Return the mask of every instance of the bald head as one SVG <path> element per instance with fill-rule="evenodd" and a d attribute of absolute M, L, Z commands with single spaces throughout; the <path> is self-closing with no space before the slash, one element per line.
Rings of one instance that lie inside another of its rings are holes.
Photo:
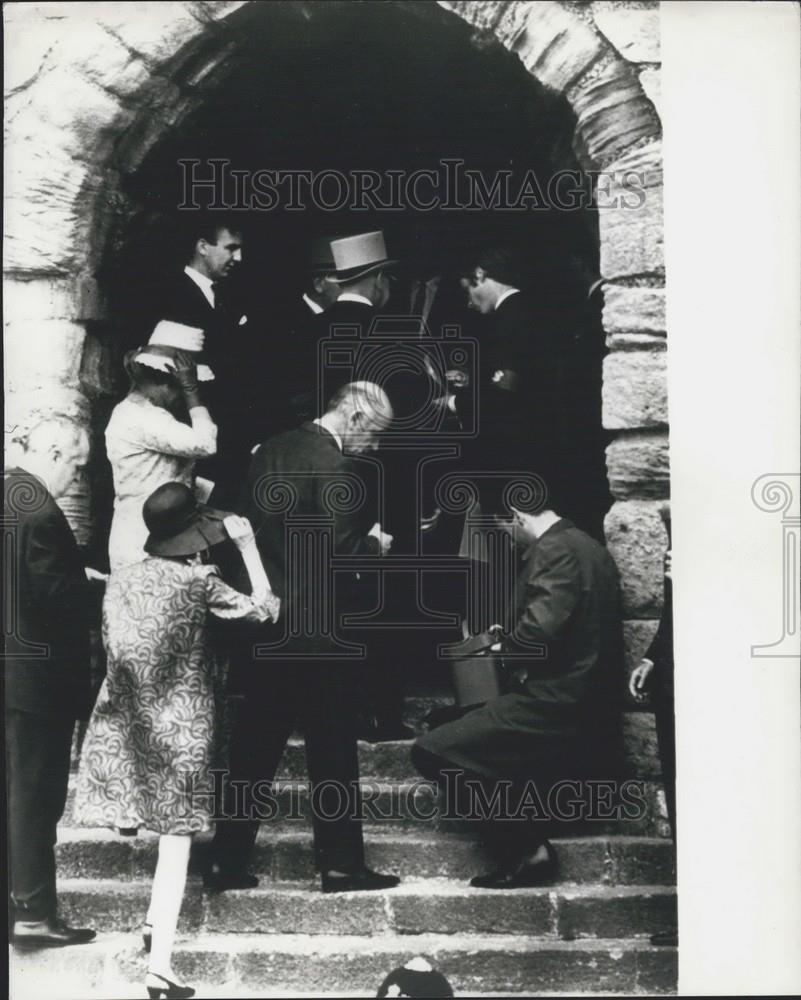
<path fill-rule="evenodd" d="M 87 463 L 89 452 L 89 439 L 86 431 L 81 425 L 67 417 L 56 415 L 45 419 L 35 425 L 26 436 L 19 464 L 27 471 L 42 479 L 54 498 L 62 496 L 70 488 L 81 468 Z"/>
<path fill-rule="evenodd" d="M 372 382 L 361 381 L 350 383 L 338 390 L 332 398 L 323 419 L 324 423 L 336 431 L 342 439 L 344 448 L 349 452 L 358 453 L 377 449 L 379 434 L 389 426 L 393 418 L 393 411 L 388 396 L 380 386 Z"/>

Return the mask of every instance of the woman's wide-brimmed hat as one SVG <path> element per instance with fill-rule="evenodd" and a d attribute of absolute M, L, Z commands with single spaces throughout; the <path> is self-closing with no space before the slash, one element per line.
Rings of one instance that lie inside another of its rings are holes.
<path fill-rule="evenodd" d="M 383 232 L 375 231 L 332 240 L 330 245 L 336 269 L 336 275 L 331 279 L 338 283 L 345 283 L 367 275 L 375 271 L 396 267 L 399 262 L 388 258 Z"/>
<path fill-rule="evenodd" d="M 149 532 L 144 548 L 148 554 L 159 556 L 188 556 L 193 555 L 225 540 L 228 536 L 223 521 L 230 514 L 199 503 L 190 489 L 182 483 L 170 482 L 159 487 L 148 497 L 143 506 L 143 517 Z"/>
<path fill-rule="evenodd" d="M 157 323 L 146 347 L 140 349 L 133 357 L 134 362 L 170 375 L 175 369 L 174 358 L 179 351 L 191 355 L 197 366 L 198 381 L 210 381 L 214 379 L 214 374 L 208 366 L 199 362 L 204 343 L 204 330 L 169 320 L 162 320 Z"/>

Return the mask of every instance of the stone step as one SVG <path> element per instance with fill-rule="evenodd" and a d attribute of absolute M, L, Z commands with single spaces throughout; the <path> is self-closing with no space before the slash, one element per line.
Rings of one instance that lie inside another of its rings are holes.
<path fill-rule="evenodd" d="M 468 831 L 471 827 L 468 821 L 448 815 L 446 806 L 431 783 L 422 779 L 407 781 L 363 778 L 360 783 L 362 791 L 362 818 L 367 827 L 384 829 L 393 828 L 453 831 Z M 575 808 L 575 822 L 562 821 L 559 828 L 567 834 L 643 836 L 668 836 L 669 832 L 664 816 L 664 796 L 659 783 L 638 781 L 628 785 L 632 795 L 637 794 L 625 812 L 581 819 L 588 808 L 593 794 L 586 785 L 582 797 L 583 806 Z M 310 822 L 311 804 L 308 783 L 304 781 L 276 780 L 272 795 L 263 794 L 259 817 L 263 825 L 273 830 L 302 828 Z M 79 826 L 74 815 L 74 775 L 64 814 L 64 825 Z"/>
<path fill-rule="evenodd" d="M 294 995 L 374 996 L 385 973 L 419 955 L 447 976 L 457 996 L 508 995 L 652 995 L 676 992 L 677 950 L 652 947 L 646 940 L 592 938 L 571 941 L 506 934 L 478 935 L 429 934 L 372 936 L 283 934 L 202 934 L 177 944 L 174 960 L 175 972 L 198 989 L 198 996 L 267 997 Z M 10 974 L 13 997 L 65 998 L 142 996 L 145 962 L 138 934 L 103 934 L 92 944 L 66 950 L 12 955 Z"/>
<path fill-rule="evenodd" d="M 588 937 L 629 938 L 676 926 L 676 894 L 671 886 L 564 886 L 512 890 L 484 891 L 445 879 L 410 880 L 390 891 L 324 895 L 316 884 L 266 882 L 256 889 L 212 894 L 204 892 L 199 879 L 189 879 L 178 928 L 182 934 L 325 934 L 371 936 L 393 934 L 514 934 L 568 940 Z M 84 879 L 62 880 L 59 884 L 59 910 L 69 923 L 93 926 L 108 932 L 137 931 L 145 918 L 152 882 Z"/>
<path fill-rule="evenodd" d="M 560 862 L 559 882 L 572 884 L 629 885 L 670 885 L 675 883 L 672 844 L 663 838 L 621 837 L 594 837 L 554 839 Z M 466 881 L 492 864 L 473 835 L 421 831 L 370 832 L 366 844 L 369 865 L 378 870 L 397 873 L 403 878 L 448 878 Z M 158 835 L 143 832 L 136 838 L 122 837 L 110 829 L 60 828 L 56 852 L 59 878 L 132 879 L 151 877 L 155 868 Z M 252 871 L 280 882 L 314 879 L 311 835 L 304 831 L 278 832 L 264 825 L 260 831 L 252 858 Z M 199 836 L 193 852 L 193 868 L 199 867 L 211 834 Z"/>

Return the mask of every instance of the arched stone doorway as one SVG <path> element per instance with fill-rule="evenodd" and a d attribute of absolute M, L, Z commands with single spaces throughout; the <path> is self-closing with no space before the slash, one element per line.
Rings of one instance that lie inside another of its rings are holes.
<path fill-rule="evenodd" d="M 109 319 L 97 273 L 119 220 L 135 211 L 122 180 L 136 171 L 166 133 L 176 130 L 236 68 L 237 50 L 255 5 L 238 2 L 178 2 L 167 4 L 44 7 L 35 30 L 23 26 L 27 40 L 11 61 L 7 110 L 6 235 L 6 291 L 7 431 L 22 430 L 44 411 L 71 412 L 89 423 L 93 402 L 102 397 L 111 377 L 109 356 L 95 330 Z M 659 608 L 662 534 L 657 501 L 667 494 L 667 418 L 661 204 L 660 124 L 653 102 L 658 84 L 657 10 L 651 3 L 498 2 L 430 4 L 427 18 L 460 18 L 483 37 L 498 40 L 542 84 L 563 96 L 575 116 L 574 150 L 585 169 L 605 172 L 599 183 L 600 273 L 606 278 L 604 325 L 611 350 L 604 363 L 603 424 L 615 436 L 608 448 L 609 481 L 616 501 L 605 521 L 608 539 L 623 574 L 625 607 L 632 653 L 642 648 Z M 88 536 L 88 487 L 70 503 L 68 512 L 83 540 Z M 301 22 L 315 17 L 315 3 L 291 4 Z M 31 16 L 22 6 L 11 14 L 10 26 Z M 64 21 L 80 20 L 80 32 L 64 32 Z"/>

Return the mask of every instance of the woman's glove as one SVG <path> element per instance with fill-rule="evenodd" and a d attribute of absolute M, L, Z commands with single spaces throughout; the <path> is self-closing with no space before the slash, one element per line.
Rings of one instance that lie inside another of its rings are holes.
<path fill-rule="evenodd" d="M 178 351 L 175 356 L 174 363 L 175 369 L 174 374 L 189 409 L 203 405 L 201 399 L 196 364 L 187 353 Z"/>

